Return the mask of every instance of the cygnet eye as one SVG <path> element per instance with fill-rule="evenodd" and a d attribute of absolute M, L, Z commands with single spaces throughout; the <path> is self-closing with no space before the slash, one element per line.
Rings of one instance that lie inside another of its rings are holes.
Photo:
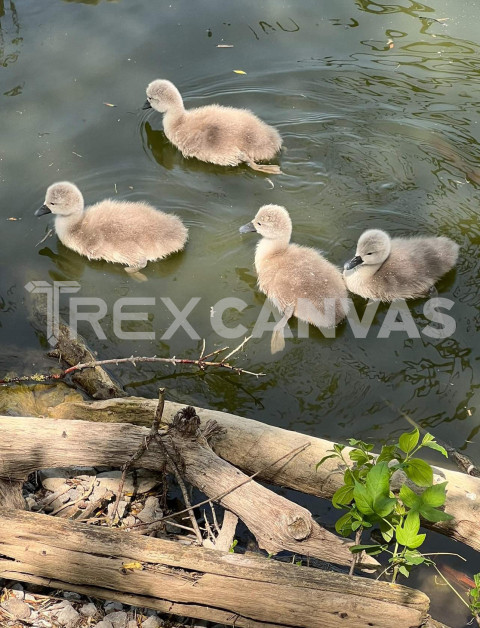
<path fill-rule="evenodd" d="M 55 203 L 54 202 L 50 202 L 50 205 L 55 205 Z"/>
<path fill-rule="evenodd" d="M 260 226 L 261 226 L 261 223 L 257 221 L 257 225 Z"/>
<path fill-rule="evenodd" d="M 365 254 L 367 255 L 371 255 L 374 253 L 371 252 L 369 253 Z"/>

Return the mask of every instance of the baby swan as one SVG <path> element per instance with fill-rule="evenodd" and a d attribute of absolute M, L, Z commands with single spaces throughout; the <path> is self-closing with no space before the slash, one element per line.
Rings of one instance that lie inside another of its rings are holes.
<path fill-rule="evenodd" d="M 285 316 L 275 326 L 271 344 L 272 353 L 282 350 L 285 346 L 283 330 L 289 318 L 294 315 L 301 320 L 322 328 L 334 327 L 345 317 L 348 311 L 347 292 L 340 271 L 314 249 L 290 243 L 292 228 L 290 216 L 284 207 L 270 204 L 261 207 L 252 222 L 240 227 L 240 233 L 255 231 L 263 236 L 256 247 L 255 260 L 259 288 Z"/>
<path fill-rule="evenodd" d="M 418 298 L 426 295 L 439 278 L 455 266 L 459 250 L 459 245 L 446 237 L 438 237 L 390 238 L 386 232 L 376 229 L 364 231 L 359 239 L 355 257 L 344 265 L 344 277 L 348 290 L 365 298 L 388 302 L 398 299 Z"/>
<path fill-rule="evenodd" d="M 147 99 L 143 109 L 152 108 L 164 114 L 163 124 L 166 137 L 181 151 L 184 157 L 195 157 L 199 160 L 225 166 L 236 166 L 243 162 L 255 170 L 275 174 L 282 173 L 278 165 L 260 165 L 255 162 L 271 159 L 281 148 L 282 140 L 277 130 L 268 125 L 248 110 L 222 106 L 215 104 L 193 109 L 186 110 L 180 93 L 173 83 L 167 80 L 155 80 L 149 84 L 146 91 Z"/>
<path fill-rule="evenodd" d="M 62 244 L 91 259 L 102 259 L 107 261 L 126 265 L 125 270 L 130 273 L 138 273 L 138 278 L 145 279 L 138 271 L 146 266 L 147 262 L 160 259 L 183 248 L 187 239 L 187 229 L 178 217 L 162 212 L 143 202 L 130 202 L 107 199 L 93 205 L 84 210 L 84 199 L 78 187 L 69 182 L 57 182 L 48 187 L 44 205 L 35 212 L 36 217 L 52 212 L 55 217 L 55 230 Z"/>

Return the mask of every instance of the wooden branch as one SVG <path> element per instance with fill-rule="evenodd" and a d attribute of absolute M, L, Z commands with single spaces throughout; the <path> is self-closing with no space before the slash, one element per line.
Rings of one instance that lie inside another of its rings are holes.
<path fill-rule="evenodd" d="M 58 588 L 74 590 L 100 598 L 117 599 L 128 604 L 138 604 L 168 612 L 248 628 L 276 628 L 282 626 L 312 628 L 337 628 L 340 624 L 353 627 L 402 628 L 421 626 L 427 616 L 429 601 L 423 593 L 398 585 L 311 569 L 258 558 L 220 552 L 159 539 L 143 537 L 108 528 L 98 528 L 28 512 L 0 510 L 0 572 L 0 577 L 45 584 Z"/>
<path fill-rule="evenodd" d="M 97 368 L 73 373 L 72 380 L 85 390 L 90 397 L 96 399 L 105 399 L 122 397 L 127 395 L 117 384 L 103 368 Z M 79 335 L 73 338 L 69 327 L 60 318 L 59 325 L 59 333 L 55 350 L 53 354 L 68 364 L 73 365 L 83 362 L 91 362 L 95 360 L 95 356 L 88 348 L 83 338 Z M 47 328 L 47 303 L 44 295 L 32 293 L 29 298 L 28 303 L 30 310 L 30 319 L 34 328 L 44 335 Z"/>
<path fill-rule="evenodd" d="M 221 505 L 238 515 L 256 537 L 260 547 L 273 554 L 286 550 L 343 565 L 350 565 L 352 556 L 348 548 L 349 543 L 325 530 L 314 521 L 309 511 L 268 490 L 216 455 L 203 439 L 178 435 L 172 427 L 163 440 L 170 456 L 181 461 L 182 472 L 186 481 L 196 486 L 212 500 L 220 494 L 225 495 L 218 500 Z M 0 417 L 0 477 L 18 480 L 26 478 L 29 473 L 41 468 L 77 465 L 93 466 L 106 465 L 119 467 L 137 451 L 150 431 L 145 428 L 126 424 L 101 424 L 89 422 L 33 418 L 27 417 Z M 162 448 L 153 440 L 140 459 L 134 462 L 135 466 L 162 471 L 168 462 Z M 379 564 L 369 556 L 361 562 L 370 566 Z M 289 464 L 286 458 L 281 464 Z"/>
<path fill-rule="evenodd" d="M 265 424 L 238 416 L 217 411 L 196 408 L 203 425 L 213 418 L 226 431 L 211 444 L 217 454 L 248 474 L 253 474 L 294 447 L 306 442 L 311 443 L 309 447 L 286 465 L 264 469 L 259 477 L 265 481 L 329 499 L 342 484 L 343 470 L 337 460 L 328 459 L 316 472 L 316 464 L 334 444 L 330 441 L 304 435 Z M 445 510 L 454 516 L 454 520 L 433 524 L 425 521 L 424 526 L 451 537 L 480 551 L 480 479 L 433 465 L 435 482 L 448 481 Z M 155 408 L 156 400 L 134 397 L 124 399 L 95 402 L 65 402 L 51 409 L 50 416 L 65 418 L 75 418 L 93 421 L 115 421 L 149 425 Z M 162 419 L 168 424 L 181 406 L 167 401 Z"/>

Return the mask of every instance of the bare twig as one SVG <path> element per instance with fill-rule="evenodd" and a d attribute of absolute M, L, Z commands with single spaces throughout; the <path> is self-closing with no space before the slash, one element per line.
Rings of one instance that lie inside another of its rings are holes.
<path fill-rule="evenodd" d="M 204 356 L 204 346 L 198 359 L 191 359 L 171 357 L 170 358 L 153 356 L 135 357 L 133 355 L 127 358 L 119 358 L 109 359 L 79 363 L 66 369 L 60 373 L 46 374 L 36 374 L 17 377 L 5 378 L 0 380 L 0 384 L 12 384 L 31 381 L 36 382 L 47 382 L 53 380 L 60 380 L 73 373 L 86 369 L 106 365 L 117 365 L 123 363 L 130 363 L 135 366 L 139 363 L 163 363 L 175 365 L 192 365 L 204 370 L 210 367 L 225 369 L 238 374 L 243 374 L 252 375 L 256 377 L 264 376 L 266 373 L 255 373 L 230 364 L 226 360 L 242 349 L 246 343 L 251 337 L 246 337 L 242 343 L 221 360 L 208 360 L 229 349 L 229 347 L 225 347 L 214 351 Z"/>
<path fill-rule="evenodd" d="M 352 562 L 350 566 L 349 573 L 349 575 L 353 575 L 354 573 L 355 566 L 357 562 L 359 555 L 360 554 L 356 553 L 352 555 Z M 362 527 L 361 527 L 357 529 L 355 537 L 355 545 L 359 545 L 361 540 L 361 537 L 363 529 Z"/>
<path fill-rule="evenodd" d="M 134 463 L 141 458 L 141 457 L 147 449 L 152 440 L 159 435 L 159 427 L 163 412 L 165 400 L 165 388 L 159 388 L 159 399 L 153 422 L 149 434 L 147 435 L 142 443 L 126 463 L 122 467 L 122 474 L 111 518 L 110 525 L 114 524 L 121 496 L 122 495 L 127 473 Z"/>
<path fill-rule="evenodd" d="M 180 514 L 183 512 L 188 512 L 196 537 L 200 546 L 204 541 L 193 511 L 185 484 L 177 466 L 162 440 L 159 438 L 155 440 L 160 446 L 168 461 L 168 466 L 173 472 L 181 490 L 186 508 L 185 510 L 174 514 Z"/>
<path fill-rule="evenodd" d="M 50 228 L 46 234 L 35 246 L 36 247 L 43 243 L 44 242 L 54 233 L 54 229 L 52 228 Z"/>
<path fill-rule="evenodd" d="M 239 488 L 253 480 L 257 476 L 262 473 L 267 469 L 277 464 L 286 458 L 292 455 L 292 458 L 310 446 L 308 442 L 288 452 L 273 462 L 266 465 L 250 476 L 241 481 L 240 483 L 229 489 L 219 494 L 212 498 L 208 498 L 192 506 L 192 508 L 197 508 L 213 501 L 219 501 Z M 184 510 L 164 516 L 159 519 L 153 521 L 156 522 L 167 520 L 189 511 L 188 507 Z M 149 525 L 142 522 L 134 525 L 131 527 L 139 527 L 145 525 Z"/>

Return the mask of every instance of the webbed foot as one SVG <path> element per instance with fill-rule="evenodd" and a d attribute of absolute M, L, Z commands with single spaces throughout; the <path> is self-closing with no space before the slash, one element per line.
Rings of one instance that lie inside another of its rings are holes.
<path fill-rule="evenodd" d="M 271 174 L 283 174 L 283 173 L 278 165 L 270 164 L 258 164 L 253 161 L 246 161 L 246 164 L 251 168 L 256 171 Z"/>

